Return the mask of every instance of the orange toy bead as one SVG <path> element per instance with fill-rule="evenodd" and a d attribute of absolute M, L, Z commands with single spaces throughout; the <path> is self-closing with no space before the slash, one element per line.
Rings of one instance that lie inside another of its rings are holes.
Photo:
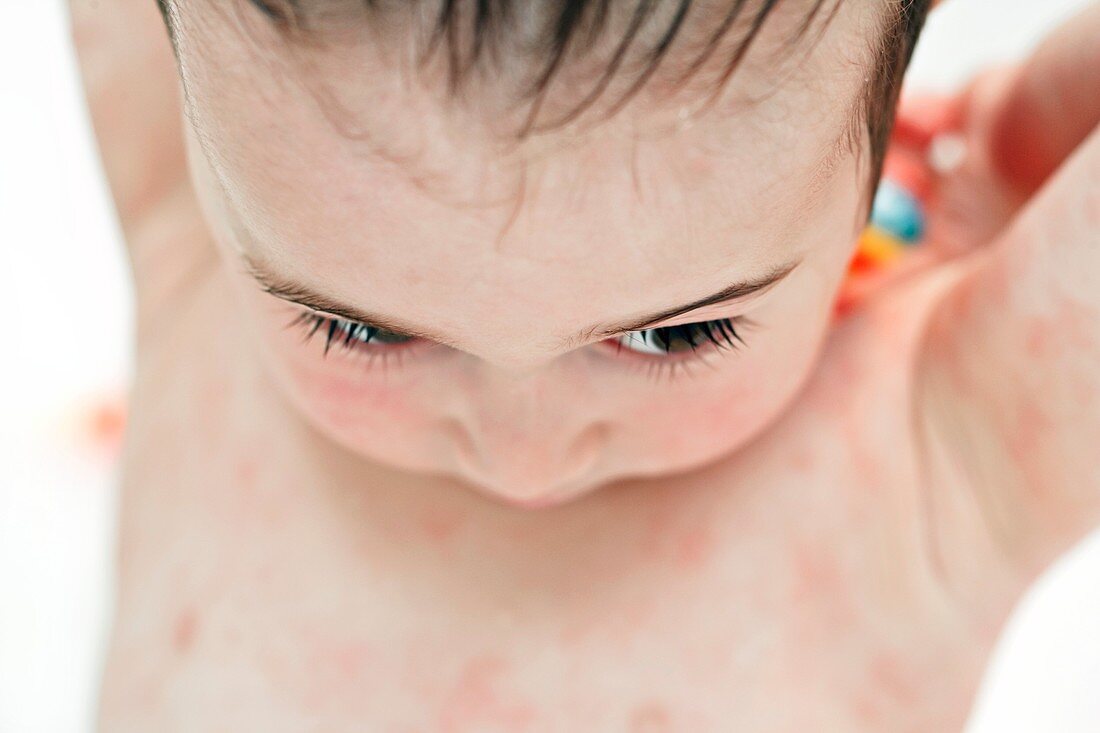
<path fill-rule="evenodd" d="M 850 268 L 854 273 L 861 273 L 878 269 L 887 265 L 901 257 L 904 253 L 906 248 L 904 244 L 891 234 L 875 226 L 869 226 L 864 231 L 859 240 L 857 251 L 852 261 Z"/>

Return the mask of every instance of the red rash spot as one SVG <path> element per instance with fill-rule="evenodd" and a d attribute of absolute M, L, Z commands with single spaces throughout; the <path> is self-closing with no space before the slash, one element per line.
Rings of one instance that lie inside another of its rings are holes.
<path fill-rule="evenodd" d="M 1056 380 L 1051 387 L 1054 397 L 1052 404 L 1056 406 L 1072 403 L 1076 413 L 1082 415 L 1095 414 L 1095 402 L 1100 395 L 1086 365 L 1100 353 L 1100 332 L 1096 327 L 1097 315 L 1095 311 L 1067 298 L 1060 298 L 1053 308 L 1053 314 L 1028 321 L 1023 348 L 1033 364 L 1032 369 L 1043 370 Z M 1020 397 L 1007 437 L 1007 444 L 1013 461 L 1029 491 L 1040 496 L 1055 488 L 1061 474 L 1050 453 L 1049 442 L 1059 429 L 1058 408 L 1052 413 L 1045 401 L 1045 395 L 1034 397 L 1025 395 Z"/>
<path fill-rule="evenodd" d="M 876 656 L 873 660 L 869 671 L 872 685 L 903 704 L 917 701 L 912 682 L 905 673 L 899 661 L 894 655 L 884 653 Z"/>
<path fill-rule="evenodd" d="M 198 616 L 194 609 L 187 609 L 178 616 L 173 629 L 172 640 L 173 647 L 178 654 L 185 654 L 193 647 L 198 629 Z"/>
<path fill-rule="evenodd" d="M 707 525 L 701 525 L 683 532 L 677 539 L 674 549 L 673 557 L 676 564 L 683 569 L 699 569 L 708 561 L 712 553 L 714 544 L 713 532 Z"/>
<path fill-rule="evenodd" d="M 853 471 L 860 485 L 875 489 L 884 487 L 886 480 L 886 471 L 881 460 L 876 454 L 873 447 L 867 445 L 867 439 L 864 434 L 866 427 L 862 422 L 862 415 L 843 417 L 843 431 Z"/>
<path fill-rule="evenodd" d="M 242 459 L 237 464 L 235 474 L 236 484 L 243 488 L 252 488 L 255 484 L 258 472 L 258 466 L 255 460 L 249 459 Z"/>
<path fill-rule="evenodd" d="M 368 669 L 368 665 L 371 658 L 371 649 L 365 642 L 348 644 L 333 651 L 330 662 L 337 675 L 347 680 L 358 680 L 364 677 L 365 673 Z"/>
<path fill-rule="evenodd" d="M 884 487 L 882 464 L 867 450 L 860 446 L 853 446 L 851 457 L 858 477 L 869 487 L 875 489 Z"/>
<path fill-rule="evenodd" d="M 442 544 L 452 539 L 463 523 L 463 517 L 457 513 L 435 508 L 430 508 L 421 513 L 419 525 L 425 537 L 435 544 Z"/>
<path fill-rule="evenodd" d="M 631 717 L 628 726 L 629 733 L 664 733 L 670 729 L 671 720 L 668 713 L 660 704 L 653 702 L 638 707 Z"/>
<path fill-rule="evenodd" d="M 1050 324 L 1044 320 L 1037 320 L 1030 323 L 1027 329 L 1026 344 L 1026 352 L 1030 358 L 1041 358 L 1049 352 L 1051 340 L 1050 337 Z"/>
<path fill-rule="evenodd" d="M 439 730 L 449 733 L 490 729 L 515 733 L 528 730 L 534 719 L 534 711 L 529 705 L 508 699 L 499 689 L 501 676 L 507 673 L 509 668 L 508 662 L 500 656 L 490 654 L 473 658 L 464 666 L 454 687 L 444 702 L 439 715 Z"/>
<path fill-rule="evenodd" d="M 1042 464 L 1043 446 L 1055 428 L 1054 422 L 1046 415 L 1039 402 L 1026 397 L 1018 410 L 1015 429 L 1008 440 L 1010 453 L 1030 490 L 1041 493 L 1052 478 L 1052 474 L 1045 470 Z"/>
<path fill-rule="evenodd" d="M 841 584 L 840 572 L 836 562 L 831 555 L 812 544 L 800 542 L 794 545 L 793 568 L 793 585 L 791 593 L 792 602 L 797 603 L 824 596 L 830 596 Z"/>
<path fill-rule="evenodd" d="M 973 282 L 965 281 L 955 287 L 949 296 L 947 308 L 949 322 L 955 322 L 972 317 L 976 306 L 977 289 Z"/>
<path fill-rule="evenodd" d="M 713 553 L 713 549 L 715 542 L 712 529 L 702 519 L 686 526 L 665 508 L 659 507 L 651 513 L 640 541 L 639 549 L 642 557 L 649 560 L 670 562 L 683 569 L 697 569 L 705 565 Z"/>
<path fill-rule="evenodd" d="M 1100 335 L 1097 331 L 1096 324 L 1097 314 L 1070 300 L 1065 299 L 1057 304 L 1054 315 L 1030 320 L 1027 327 L 1025 342 L 1025 350 L 1030 357 L 1038 359 L 1059 359 L 1069 354 L 1090 354 L 1100 351 Z"/>
<path fill-rule="evenodd" d="M 875 691 L 867 690 L 857 693 L 858 697 L 853 701 L 853 713 L 858 721 L 874 730 L 883 730 L 883 714 L 880 708 L 882 704 L 882 697 Z"/>
<path fill-rule="evenodd" d="M 1055 326 L 1062 331 L 1066 344 L 1073 352 L 1080 353 L 1093 354 L 1100 351 L 1100 333 L 1097 328 L 1098 313 L 1070 300 L 1066 299 L 1059 304 L 1057 313 Z"/>

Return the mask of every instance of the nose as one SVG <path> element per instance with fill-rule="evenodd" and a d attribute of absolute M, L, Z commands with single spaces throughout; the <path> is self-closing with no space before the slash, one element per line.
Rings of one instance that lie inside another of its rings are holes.
<path fill-rule="evenodd" d="M 562 379 L 549 374 L 517 376 L 496 374 L 481 380 L 463 419 L 453 420 L 450 425 L 459 470 L 463 477 L 497 498 L 525 506 L 545 505 L 574 492 L 593 478 L 594 471 L 607 444 L 610 431 L 608 423 L 594 414 L 592 400 Z"/>

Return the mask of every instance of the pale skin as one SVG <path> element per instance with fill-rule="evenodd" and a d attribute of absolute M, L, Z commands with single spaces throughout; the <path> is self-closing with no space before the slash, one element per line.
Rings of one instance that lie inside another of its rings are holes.
<path fill-rule="evenodd" d="M 859 223 L 861 163 L 848 153 L 822 167 L 861 70 L 830 74 L 829 59 L 865 30 L 866 14 L 843 13 L 806 67 L 811 76 L 758 107 L 650 138 L 631 178 L 628 134 L 662 115 L 640 102 L 584 139 L 519 150 L 528 165 L 527 197 L 510 198 L 513 166 L 490 167 L 489 136 L 433 134 L 420 187 L 407 170 L 359 153 L 292 88 L 251 64 L 240 38 L 194 8 L 180 50 L 195 107 L 184 125 L 176 64 L 152 1 L 73 0 L 74 32 L 97 134 L 133 262 L 138 306 L 137 367 L 124 470 L 118 606 L 99 719 L 103 731 L 576 731 L 957 731 L 1005 618 L 1031 581 L 1100 519 L 1100 143 L 1097 101 L 1086 85 L 1099 74 L 1097 5 L 1059 31 L 1023 66 L 984 77 L 948 106 L 963 110 L 971 157 L 939 187 L 928 259 L 832 324 L 830 312 Z M 651 380 L 590 332 L 682 304 L 799 260 L 784 280 L 747 300 L 682 315 L 668 324 L 746 315 L 760 324 L 739 351 L 712 354 L 691 373 Z M 385 372 L 282 329 L 298 310 L 259 290 L 240 265 L 240 251 L 331 299 L 429 331 L 447 346 L 419 342 Z M 390 138 L 417 148 L 419 130 L 478 129 L 448 122 L 418 89 L 371 119 Z M 499 193 L 498 202 L 466 207 L 446 196 L 448 189 Z M 250 19 L 253 43 L 274 43 L 259 18 Z M 818 180 L 817 199 L 788 181 Z M 336 91 L 362 113 L 354 86 Z"/>

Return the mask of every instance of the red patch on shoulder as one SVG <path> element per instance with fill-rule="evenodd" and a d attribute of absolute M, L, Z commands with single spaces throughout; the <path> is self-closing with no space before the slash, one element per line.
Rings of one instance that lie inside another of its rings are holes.
<path fill-rule="evenodd" d="M 172 645 L 175 651 L 180 654 L 185 654 L 193 647 L 198 631 L 199 620 L 197 612 L 190 608 L 183 611 L 178 617 L 174 625 L 172 635 Z"/>
<path fill-rule="evenodd" d="M 1038 494 L 1046 493 L 1047 488 L 1056 475 L 1048 471 L 1043 464 L 1043 447 L 1057 426 L 1044 409 L 1040 401 L 1030 397 L 1025 397 L 1017 412 L 1014 428 L 1008 439 L 1008 445 L 1011 457 L 1021 472 L 1029 490 Z"/>

